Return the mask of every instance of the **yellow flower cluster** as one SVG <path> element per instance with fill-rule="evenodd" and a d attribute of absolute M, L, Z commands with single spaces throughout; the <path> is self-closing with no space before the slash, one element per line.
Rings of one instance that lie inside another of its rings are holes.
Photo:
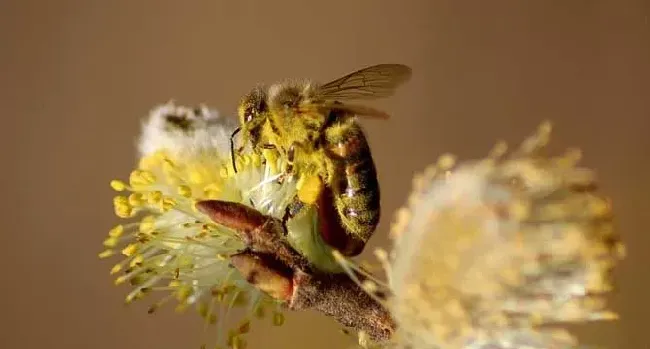
<path fill-rule="evenodd" d="M 233 169 L 229 152 L 205 142 L 210 146 L 174 147 L 165 145 L 182 143 L 162 142 L 158 148 L 147 145 L 149 152 L 143 154 L 136 169 L 131 172 L 128 181 L 113 180 L 110 185 L 119 194 L 113 198 L 115 215 L 127 221 L 112 228 L 104 242 L 105 250 L 98 255 L 103 258 L 121 254 L 124 258 L 110 269 L 116 275 L 115 284 L 131 283 L 133 289 L 126 297 L 127 304 L 157 292 L 163 295 L 153 302 L 149 310 L 152 314 L 165 303 L 176 300 L 179 312 L 193 306 L 207 323 L 218 325 L 218 341 L 225 339 L 229 346 L 239 348 L 245 347 L 244 335 L 249 329 L 249 322 L 255 313 L 259 317 L 271 313 L 273 324 L 280 325 L 284 322 L 280 304 L 248 283 L 237 271 L 229 266 L 229 256 L 246 247 L 236 232 L 216 224 L 194 207 L 198 200 L 214 199 L 243 203 L 270 215 L 280 215 L 295 192 L 295 186 L 276 183 L 278 162 L 268 162 L 255 155 L 237 156 L 237 174 Z M 143 128 L 161 139 L 160 133 L 167 137 L 184 137 L 185 144 L 197 144 L 186 140 L 194 136 L 190 131 L 172 128 L 173 123 L 159 122 L 169 116 L 184 117 L 189 121 L 198 120 L 200 116 L 192 109 L 168 105 L 153 111 L 149 121 Z M 224 326 L 230 309 L 236 306 L 246 307 L 245 318 L 224 336 Z M 155 133 L 149 129 L 154 126 L 158 128 Z"/>

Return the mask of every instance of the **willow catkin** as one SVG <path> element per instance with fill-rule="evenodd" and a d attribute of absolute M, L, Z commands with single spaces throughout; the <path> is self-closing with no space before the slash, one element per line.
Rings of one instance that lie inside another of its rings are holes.
<path fill-rule="evenodd" d="M 577 345 L 575 338 L 557 324 L 609 319 L 617 317 L 606 309 L 604 296 L 611 288 L 609 273 L 623 254 L 623 247 L 613 229 L 610 201 L 598 192 L 594 174 L 591 170 L 575 166 L 580 155 L 574 151 L 558 157 L 543 156 L 540 152 L 548 141 L 550 126 L 544 123 L 536 135 L 526 140 L 517 151 L 506 156 L 504 144 L 498 146 L 488 159 L 453 166 L 453 157 L 446 156 L 415 179 L 414 188 L 406 207 L 400 210 L 391 231 L 393 246 L 388 274 L 392 296 L 387 304 L 399 327 L 393 342 L 400 347 L 427 348 L 568 348 Z"/>

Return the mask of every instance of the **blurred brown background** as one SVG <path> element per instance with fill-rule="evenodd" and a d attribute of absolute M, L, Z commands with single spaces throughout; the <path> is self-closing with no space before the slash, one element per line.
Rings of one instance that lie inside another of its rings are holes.
<path fill-rule="evenodd" d="M 555 149 L 579 145 L 585 152 L 584 163 L 598 170 L 605 188 L 614 198 L 621 230 L 629 246 L 629 256 L 617 274 L 619 288 L 612 304 L 624 317 L 619 323 L 592 325 L 579 331 L 585 342 L 616 348 L 650 348 L 648 286 L 650 207 L 650 111 L 650 3 L 646 1 L 398 1 L 386 0 L 288 1 L 212 0 L 200 1 L 10 1 L 0 1 L 0 73 L 2 84 L 2 207 L 0 315 L 0 348 L 198 348 L 202 327 L 195 314 L 176 315 L 168 308 L 152 317 L 146 314 L 146 304 L 127 308 L 121 305 L 127 288 L 114 287 L 107 271 L 113 263 L 96 259 L 105 233 L 118 219 L 112 216 L 110 178 L 125 177 L 133 164 L 134 142 L 140 119 L 153 106 L 173 98 L 184 104 L 207 103 L 224 113 L 233 115 L 239 96 L 256 83 L 288 77 L 312 77 L 323 82 L 364 66 L 384 62 L 401 62 L 414 67 L 414 78 L 396 97 L 378 104 L 395 115 L 390 122 L 365 122 L 383 185 L 384 219 L 373 245 L 383 245 L 392 212 L 405 201 L 412 175 L 444 152 L 451 151 L 463 158 L 482 157 L 499 137 L 516 143 L 532 132 L 543 118 L 555 120 Z M 315 314 L 292 314 L 281 329 L 256 322 L 250 342 L 252 348 L 310 347 L 315 348 L 341 348 L 349 343 L 330 320 Z"/>

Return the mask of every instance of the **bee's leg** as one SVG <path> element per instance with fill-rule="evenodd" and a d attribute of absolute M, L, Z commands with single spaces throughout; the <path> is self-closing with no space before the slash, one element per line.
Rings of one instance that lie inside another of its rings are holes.
<path fill-rule="evenodd" d="M 231 158 L 233 168 L 235 173 L 237 173 L 237 170 L 235 156 L 235 150 L 234 139 L 237 134 L 241 131 L 241 127 L 237 127 L 233 132 L 230 137 Z M 241 148 L 240 147 L 237 152 L 241 152 Z"/>
<path fill-rule="evenodd" d="M 285 236 L 288 231 L 287 223 L 288 223 L 290 219 L 294 218 L 304 207 L 304 203 L 303 203 L 299 200 L 296 198 L 290 203 L 289 203 L 285 209 L 285 212 L 282 218 L 281 222 L 284 229 L 285 234 Z"/>
<path fill-rule="evenodd" d="M 292 143 L 292 144 L 289 149 L 287 155 L 287 164 L 286 173 L 288 174 L 292 174 L 294 169 L 294 164 L 296 148 L 297 148 L 297 143 Z"/>
<path fill-rule="evenodd" d="M 278 183 L 283 183 L 286 178 L 294 175 L 294 163 L 296 152 L 296 150 L 301 147 L 298 143 L 294 142 L 295 143 L 292 143 L 288 151 L 287 152 L 287 166 L 284 172 L 278 179 Z"/>

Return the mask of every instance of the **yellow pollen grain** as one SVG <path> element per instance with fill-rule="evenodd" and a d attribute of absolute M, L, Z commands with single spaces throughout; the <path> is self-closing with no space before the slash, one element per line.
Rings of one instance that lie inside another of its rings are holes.
<path fill-rule="evenodd" d="M 116 180 L 112 180 L 110 183 L 110 185 L 114 190 L 119 192 L 124 191 L 127 187 L 126 183 L 122 182 L 124 181 Z"/>

